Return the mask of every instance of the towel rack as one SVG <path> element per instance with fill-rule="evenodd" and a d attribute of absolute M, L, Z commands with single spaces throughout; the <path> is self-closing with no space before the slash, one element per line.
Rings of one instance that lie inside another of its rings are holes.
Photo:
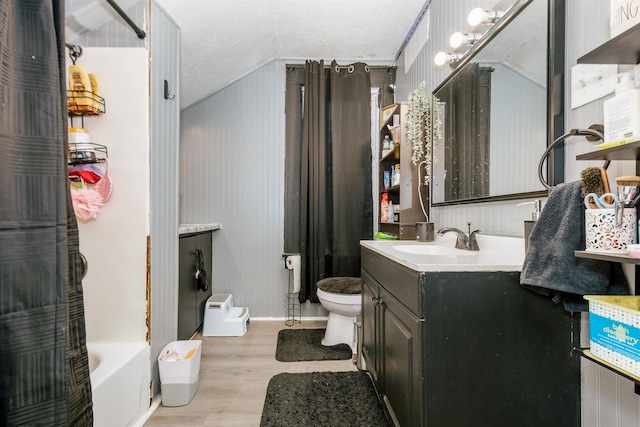
<path fill-rule="evenodd" d="M 597 130 L 593 129 L 593 125 L 592 128 L 586 129 L 572 129 L 552 142 L 547 148 L 540 159 L 538 170 L 538 177 L 540 181 L 548 191 L 551 187 L 547 182 L 543 175 L 543 165 L 549 154 L 556 147 L 567 138 L 573 136 L 585 136 L 595 138 L 594 141 L 599 140 L 604 140 L 603 134 Z M 606 170 L 607 169 L 611 161 L 607 160 L 603 166 Z"/>

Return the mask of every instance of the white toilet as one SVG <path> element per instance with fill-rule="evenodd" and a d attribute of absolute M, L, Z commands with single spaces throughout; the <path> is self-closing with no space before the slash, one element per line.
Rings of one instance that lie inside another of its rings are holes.
<path fill-rule="evenodd" d="M 317 284 L 317 295 L 321 304 L 329 313 L 327 325 L 322 344 L 326 346 L 331 346 L 344 343 L 350 346 L 353 354 L 357 354 L 357 327 L 356 320 L 361 312 L 361 277 L 333 277 L 320 280 Z"/>

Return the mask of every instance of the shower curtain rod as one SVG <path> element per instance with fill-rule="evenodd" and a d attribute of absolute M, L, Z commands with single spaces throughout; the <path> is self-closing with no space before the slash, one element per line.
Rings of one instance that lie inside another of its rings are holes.
<path fill-rule="evenodd" d="M 144 39 L 146 37 L 146 33 L 136 25 L 122 9 L 116 4 L 114 0 L 106 0 L 112 7 L 125 21 L 134 31 L 140 39 Z"/>

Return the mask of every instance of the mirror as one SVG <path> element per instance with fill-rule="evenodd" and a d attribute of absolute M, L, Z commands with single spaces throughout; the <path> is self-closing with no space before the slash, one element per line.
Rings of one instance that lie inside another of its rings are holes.
<path fill-rule="evenodd" d="M 539 159 L 550 141 L 553 116 L 548 94 L 551 90 L 548 75 L 550 53 L 547 28 L 553 21 L 549 16 L 549 0 L 518 0 L 505 14 L 462 59 L 448 78 L 433 92 L 440 115 L 440 131 L 433 140 L 432 206 L 546 196 L 547 192 L 539 180 L 537 169 Z"/>

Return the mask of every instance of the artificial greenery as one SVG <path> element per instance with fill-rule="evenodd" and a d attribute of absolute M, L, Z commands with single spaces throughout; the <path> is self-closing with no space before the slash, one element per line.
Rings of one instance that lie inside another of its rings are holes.
<path fill-rule="evenodd" d="M 432 162 L 432 154 L 433 140 L 441 138 L 440 127 L 441 121 L 438 107 L 433 110 L 432 105 L 437 105 L 438 101 L 437 98 L 431 99 L 430 95 L 425 92 L 425 82 L 423 81 L 418 88 L 411 92 L 408 96 L 407 136 L 412 146 L 412 165 L 417 166 L 424 163 L 425 169 L 424 183 L 428 184 L 431 178 Z"/>

